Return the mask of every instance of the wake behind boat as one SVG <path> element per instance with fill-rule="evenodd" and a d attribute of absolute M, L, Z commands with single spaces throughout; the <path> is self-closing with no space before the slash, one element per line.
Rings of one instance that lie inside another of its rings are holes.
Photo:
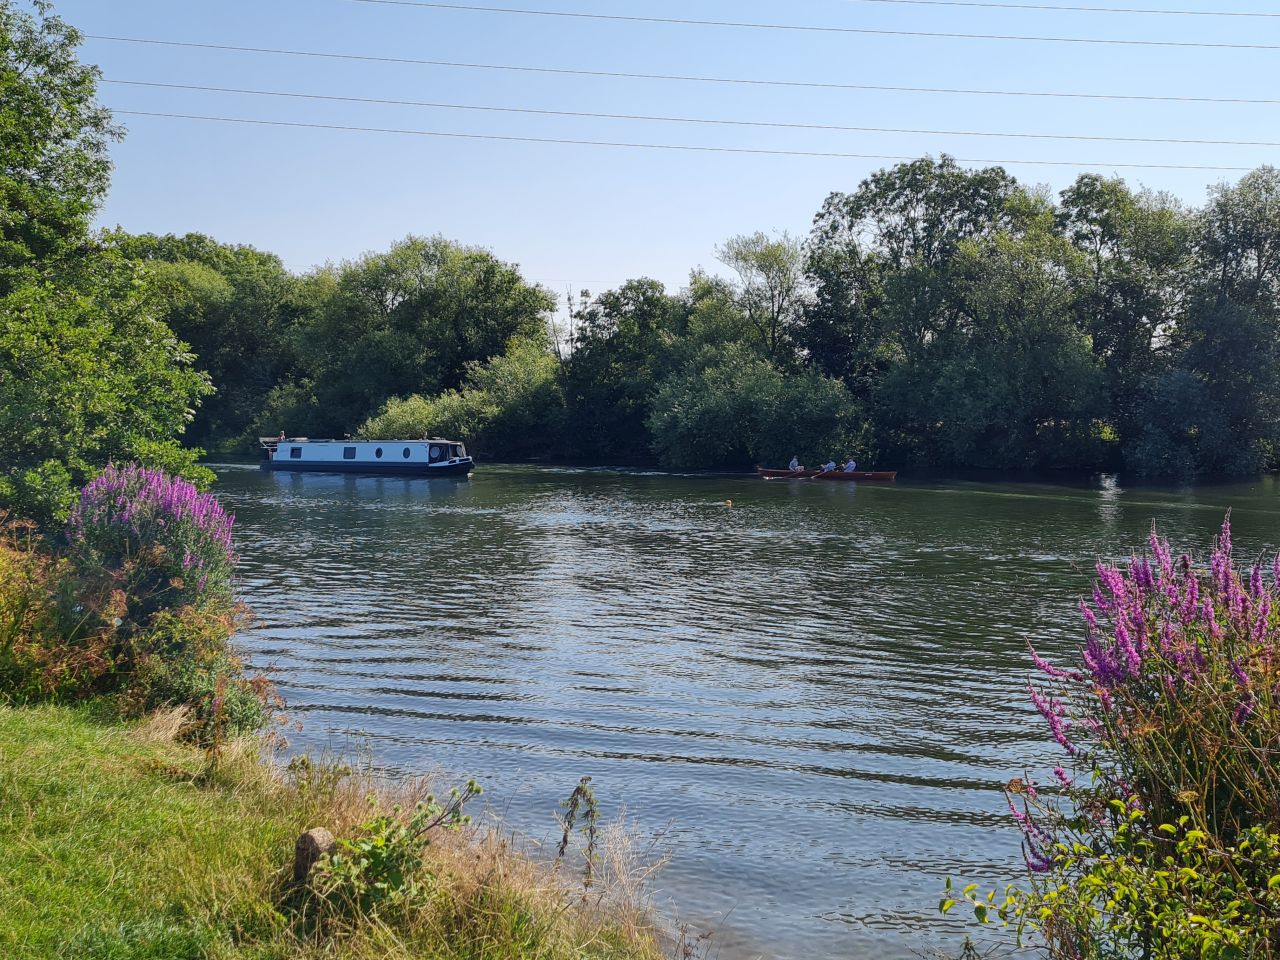
<path fill-rule="evenodd" d="M 757 466 L 757 475 L 766 479 L 817 479 L 837 481 L 892 481 L 896 479 L 896 471 L 858 471 L 803 469 L 799 470 L 779 469 L 769 469 Z"/>
<path fill-rule="evenodd" d="M 418 477 L 466 477 L 474 467 L 474 462 L 461 442 L 441 439 L 358 441 L 326 439 L 288 438 L 282 437 L 259 438 L 264 454 L 263 469 L 314 472 L 339 472 Z"/>

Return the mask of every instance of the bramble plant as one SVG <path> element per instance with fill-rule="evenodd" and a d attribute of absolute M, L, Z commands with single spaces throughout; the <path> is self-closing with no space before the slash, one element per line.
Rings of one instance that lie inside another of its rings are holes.
<path fill-rule="evenodd" d="M 110 466 L 84 487 L 67 523 L 67 537 L 71 559 L 83 571 L 101 570 L 123 579 L 121 586 L 138 604 L 130 613 L 141 618 L 162 609 L 210 603 L 228 606 L 232 601 L 232 578 L 236 559 L 231 542 L 234 517 L 224 511 L 216 497 L 200 492 L 192 483 L 159 471 L 136 466 Z"/>
<path fill-rule="evenodd" d="M 311 885 L 325 905 L 341 914 L 375 915 L 381 911 L 411 905 L 429 891 L 432 878 L 421 856 L 431 840 L 430 833 L 438 829 L 457 829 L 471 821 L 463 812 L 465 804 L 482 793 L 481 787 L 472 779 L 460 790 L 454 787 L 447 802 L 440 804 L 433 795 L 419 803 L 407 820 L 400 817 L 400 808 L 396 806 L 391 815 L 379 815 L 364 823 L 357 838 L 339 840 L 337 852 L 322 858 L 315 869 Z"/>
<path fill-rule="evenodd" d="M 1280 958 L 1280 657 L 1280 559 L 1242 569 L 1234 562 L 1229 517 L 1203 570 L 1186 553 L 1177 558 L 1153 530 L 1149 556 L 1133 557 L 1125 568 L 1099 563 L 1092 600 L 1081 605 L 1086 635 L 1078 667 L 1062 668 L 1030 653 L 1049 683 L 1030 687 L 1030 697 L 1070 762 L 1054 769 L 1055 786 L 1042 790 L 1028 780 L 1015 780 L 1005 789 L 1010 808 L 1021 829 L 1031 885 L 982 894 L 973 884 L 954 894 L 949 881 L 941 906 L 944 913 L 963 900 L 983 923 L 999 921 L 1039 935 L 1054 958 Z"/>

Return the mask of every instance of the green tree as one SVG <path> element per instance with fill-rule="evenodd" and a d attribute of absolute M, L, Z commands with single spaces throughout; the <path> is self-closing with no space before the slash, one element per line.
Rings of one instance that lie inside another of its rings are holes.
<path fill-rule="evenodd" d="M 735 292 L 738 307 L 753 329 L 765 356 L 784 363 L 792 352 L 793 329 L 803 313 L 809 294 L 804 269 L 804 251 L 801 243 L 785 233 L 773 238 L 761 232 L 732 237 L 716 250 L 721 262 L 735 271 L 739 279 Z"/>
<path fill-rule="evenodd" d="M 1093 352 L 1105 368 L 1111 420 L 1122 445 L 1129 449 L 1149 415 L 1153 383 L 1165 372 L 1171 359 L 1166 346 L 1185 312 L 1190 275 L 1193 220 L 1172 198 L 1147 192 L 1133 193 L 1122 179 L 1087 173 L 1061 194 L 1057 217 L 1060 229 L 1080 253 L 1074 273 L 1076 324 L 1089 335 Z"/>
<path fill-rule="evenodd" d="M 308 309 L 298 296 L 299 285 L 277 256 L 248 246 L 223 244 L 199 233 L 182 236 L 130 235 L 119 233 L 111 235 L 110 243 L 132 259 L 144 262 L 154 285 L 167 303 L 164 318 L 173 331 L 191 346 L 200 369 L 209 375 L 217 391 L 201 407 L 188 434 L 193 442 L 226 448 L 246 445 L 251 424 L 260 413 L 268 393 L 297 369 L 297 350 L 292 329 Z"/>
<path fill-rule="evenodd" d="M 465 440 L 476 454 L 505 457 L 546 457 L 559 452 L 565 403 L 559 381 L 559 363 L 542 342 L 512 341 L 507 352 L 484 363 L 471 363 L 464 388 L 426 399 L 420 395 L 392 399 L 360 428 L 359 436 L 366 439 L 391 439 L 431 436 Z"/>
<path fill-rule="evenodd" d="M 1280 461 L 1280 171 L 1264 165 L 1234 185 L 1220 185 L 1211 191 L 1209 204 L 1198 214 L 1194 235 L 1194 275 L 1186 315 L 1169 337 L 1173 358 L 1169 370 L 1153 380 L 1151 404 L 1140 436 L 1131 453 L 1130 463 L 1141 472 L 1152 474 L 1250 474 Z"/>
<path fill-rule="evenodd" d="M 119 133 L 95 98 L 97 71 L 78 62 L 79 33 L 51 14 L 48 3 L 36 2 L 33 13 L 19 12 L 10 0 L 0 0 L 0 269 L 0 507 L 49 524 L 68 510 L 76 488 L 111 460 L 130 459 L 207 481 L 212 475 L 194 465 L 197 450 L 183 450 L 177 442 L 209 384 L 192 367 L 188 349 L 162 321 L 154 290 L 143 273 L 105 248 L 89 232 L 90 220 L 108 185 L 107 143 Z"/>
<path fill-rule="evenodd" d="M 136 269 L 100 254 L 80 271 L 75 284 L 21 286 L 0 301 L 0 507 L 48 524 L 70 508 L 75 490 L 111 461 L 135 461 L 208 483 L 213 475 L 194 464 L 200 450 L 184 449 L 177 442 L 201 397 L 210 389 L 206 378 L 192 368 L 189 351 L 160 320 L 154 298 Z"/>
<path fill-rule="evenodd" d="M 605 292 L 575 311 L 572 349 L 564 372 L 569 445 L 573 455 L 587 459 L 632 462 L 649 459 L 649 437 L 646 425 L 650 401 L 657 384 L 672 368 L 671 350 L 686 327 L 686 309 L 678 298 L 668 295 L 660 282 L 645 278 L 629 281 L 616 290 Z"/>
<path fill-rule="evenodd" d="M 1012 469 L 1091 465 L 1097 462 L 1096 423 L 1106 410 L 1100 370 L 1085 336 L 1077 329 L 1070 309 L 1072 294 L 1062 263 L 1071 254 L 1059 237 L 1043 234 L 1020 238 L 1003 235 L 962 244 L 954 256 L 944 308 L 954 320 L 913 354 L 913 362 L 897 365 L 887 379 L 878 409 L 885 434 L 917 460 L 940 465 Z"/>
<path fill-rule="evenodd" d="M 784 464 L 793 454 L 813 460 L 850 455 L 862 456 L 866 448 L 857 407 L 843 384 L 810 371 L 789 377 L 743 343 L 707 349 L 700 361 L 662 383 L 656 391 L 648 423 L 654 449 L 665 466 L 686 469 L 725 467 L 738 468 L 760 464 Z"/>
<path fill-rule="evenodd" d="M 95 97 L 100 71 L 77 60 L 81 34 L 52 13 L 46 0 L 34 0 L 34 14 L 18 9 L 13 0 L 0 0 L 0 269 L 0 297 L 22 283 L 21 272 L 34 270 L 46 277 L 67 257 L 75 257 L 87 240 L 90 221 L 107 190 L 111 167 L 107 146 L 122 133 Z"/>
<path fill-rule="evenodd" d="M 553 300 L 545 290 L 526 283 L 515 266 L 501 262 L 486 250 L 460 246 L 440 238 L 408 237 L 387 251 L 320 271 L 302 284 L 301 301 L 312 304 L 292 330 L 299 357 L 299 375 L 274 389 L 258 427 L 339 435 L 355 428 L 393 396 L 432 395 L 461 387 L 470 365 L 502 354 L 511 339 L 545 342 Z"/>

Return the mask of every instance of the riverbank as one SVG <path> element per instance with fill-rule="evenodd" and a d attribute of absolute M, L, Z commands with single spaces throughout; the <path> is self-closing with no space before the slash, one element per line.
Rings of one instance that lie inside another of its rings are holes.
<path fill-rule="evenodd" d="M 610 899 L 609 891 L 584 889 L 532 861 L 486 829 L 443 832 L 423 854 L 430 890 L 411 909 L 320 924 L 308 917 L 292 877 L 295 841 L 304 830 L 323 825 L 339 837 L 354 836 L 373 814 L 412 799 L 416 786 L 371 796 L 366 778 L 317 775 L 314 769 L 289 774 L 262 760 L 256 740 L 227 743 L 213 768 L 208 753 L 177 742 L 181 712 L 163 712 L 133 723 L 119 722 L 105 702 L 81 706 L 0 707 L 0 880 L 0 955 L 13 960 L 74 956 L 135 960 L 203 956 L 230 960 L 280 958 L 585 958 L 645 960 L 663 955 L 641 911 Z"/>

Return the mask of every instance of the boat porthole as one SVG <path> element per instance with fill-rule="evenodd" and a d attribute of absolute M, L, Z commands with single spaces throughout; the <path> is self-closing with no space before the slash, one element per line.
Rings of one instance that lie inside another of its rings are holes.
<path fill-rule="evenodd" d="M 441 453 L 439 446 L 431 446 L 429 452 L 429 458 L 434 461 L 440 459 Z"/>
<path fill-rule="evenodd" d="M 407 460 L 411 455 L 411 451 L 409 447 L 404 447 L 402 456 Z"/>
<path fill-rule="evenodd" d="M 383 457 L 383 449 L 379 446 L 375 451 L 375 457 L 379 459 Z"/>

